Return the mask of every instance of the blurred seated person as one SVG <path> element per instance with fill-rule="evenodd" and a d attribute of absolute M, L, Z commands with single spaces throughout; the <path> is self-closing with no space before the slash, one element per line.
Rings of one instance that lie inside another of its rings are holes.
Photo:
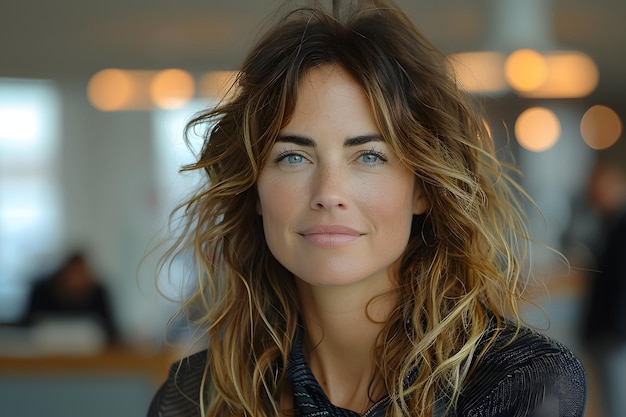
<path fill-rule="evenodd" d="M 29 326 L 35 325 L 41 321 L 49 318 L 60 319 L 89 318 L 94 320 L 103 330 L 109 343 L 117 342 L 118 334 L 113 317 L 106 288 L 96 280 L 85 254 L 80 252 L 76 252 L 71 254 L 64 260 L 59 268 L 52 273 L 35 282 L 31 291 L 26 311 L 20 323 Z"/>
<path fill-rule="evenodd" d="M 595 253 L 595 264 L 591 265 L 590 282 L 583 318 L 583 340 L 586 344 L 588 354 L 599 375 L 600 388 L 607 410 L 603 417 L 626 417 L 626 396 L 624 396 L 624 384 L 626 384 L 626 166 L 622 158 L 623 153 L 613 152 L 600 155 L 590 174 L 588 186 L 588 198 L 600 217 L 601 226 L 598 230 L 597 244 L 594 245 Z"/>

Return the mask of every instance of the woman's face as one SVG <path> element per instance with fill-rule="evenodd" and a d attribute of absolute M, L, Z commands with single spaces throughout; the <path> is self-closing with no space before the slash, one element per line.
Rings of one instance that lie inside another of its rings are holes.
<path fill-rule="evenodd" d="M 339 66 L 325 65 L 311 70 L 302 78 L 293 117 L 282 130 L 258 179 L 259 213 L 262 217 L 266 241 L 275 258 L 298 278 L 313 286 L 336 286 L 353 284 L 370 280 L 389 279 L 391 271 L 407 245 L 413 214 L 422 214 L 427 204 L 421 196 L 413 174 L 403 166 L 382 138 L 363 90 L 352 77 Z"/>

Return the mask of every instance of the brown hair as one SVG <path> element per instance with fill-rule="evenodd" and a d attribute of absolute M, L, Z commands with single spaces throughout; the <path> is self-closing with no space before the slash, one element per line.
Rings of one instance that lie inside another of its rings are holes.
<path fill-rule="evenodd" d="M 388 416 L 430 416 L 438 392 L 447 394 L 453 407 L 480 339 L 492 318 L 511 312 L 517 317 L 518 281 L 523 270 L 526 236 L 522 211 L 515 197 L 522 192 L 495 156 L 493 145 L 474 102 L 457 84 L 446 56 L 425 39 L 402 11 L 386 1 L 364 1 L 341 6 L 336 1 L 331 13 L 318 6 L 299 8 L 281 17 L 252 49 L 240 70 L 233 98 L 195 117 L 187 128 L 208 127 L 199 160 L 183 169 L 204 171 L 206 184 L 183 207 L 183 230 L 170 255 L 193 248 L 198 269 L 198 288 L 184 308 L 203 306 L 199 321 L 208 335 L 209 351 L 202 413 L 209 416 L 246 415 L 261 417 L 280 414 L 276 401 L 284 381 L 283 373 L 296 331 L 299 313 L 293 277 L 271 254 L 265 242 L 261 220 L 256 212 L 257 196 L 255 183 L 281 128 L 287 123 L 294 109 L 300 79 L 313 67 L 330 63 L 342 66 L 362 86 L 369 100 L 382 135 L 415 176 L 430 206 L 426 214 L 416 217 L 400 270 L 400 302 L 378 338 L 377 367 L 393 400 Z M 419 368 L 412 386 L 402 386 L 407 374 Z"/>

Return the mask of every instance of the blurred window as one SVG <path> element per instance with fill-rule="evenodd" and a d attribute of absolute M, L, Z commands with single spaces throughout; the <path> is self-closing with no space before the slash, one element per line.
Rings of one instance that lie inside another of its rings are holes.
<path fill-rule="evenodd" d="M 200 111 L 207 107 L 207 101 L 197 100 L 189 103 L 181 108 L 173 110 L 154 110 L 152 119 L 155 144 L 155 176 L 157 183 L 160 205 L 163 209 L 161 223 L 166 224 L 169 215 L 176 206 L 183 202 L 194 190 L 199 185 L 202 178 L 196 171 L 188 172 L 179 172 L 182 167 L 195 161 L 203 145 L 202 137 L 206 128 L 204 124 L 189 132 L 186 142 L 184 129 L 186 124 Z M 163 278 L 159 289 L 169 296 L 175 298 L 180 295 L 180 287 L 183 271 L 193 270 L 192 261 L 184 256 L 177 258 L 177 264 L 180 268 L 174 267 L 168 271 L 168 276 Z M 176 223 L 171 225 L 175 229 Z"/>
<path fill-rule="evenodd" d="M 29 286 L 27 279 L 37 266 L 31 261 L 39 255 L 48 254 L 58 246 L 61 237 L 62 221 L 59 191 L 58 165 L 60 112 L 60 101 L 55 84 L 46 81 L 0 78 L 0 323 L 15 320 L 21 312 Z"/>
<path fill-rule="evenodd" d="M 187 173 L 180 173 L 182 166 L 193 162 L 200 151 L 202 146 L 202 130 L 190 132 L 188 144 L 185 140 L 184 135 L 185 124 L 207 104 L 197 101 L 175 110 L 154 110 L 153 115 L 153 127 L 156 153 L 155 158 L 157 171 L 156 176 L 161 200 L 169 215 L 170 210 L 192 191 L 200 178 L 195 172 Z"/>

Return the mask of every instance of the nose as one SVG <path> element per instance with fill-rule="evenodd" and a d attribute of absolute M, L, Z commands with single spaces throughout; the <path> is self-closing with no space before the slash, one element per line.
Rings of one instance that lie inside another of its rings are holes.
<path fill-rule="evenodd" d="M 312 187 L 311 204 L 311 208 L 317 210 L 324 210 L 343 209 L 347 208 L 347 198 L 348 180 L 345 172 L 341 168 L 323 167 L 319 167 L 314 175 Z"/>

